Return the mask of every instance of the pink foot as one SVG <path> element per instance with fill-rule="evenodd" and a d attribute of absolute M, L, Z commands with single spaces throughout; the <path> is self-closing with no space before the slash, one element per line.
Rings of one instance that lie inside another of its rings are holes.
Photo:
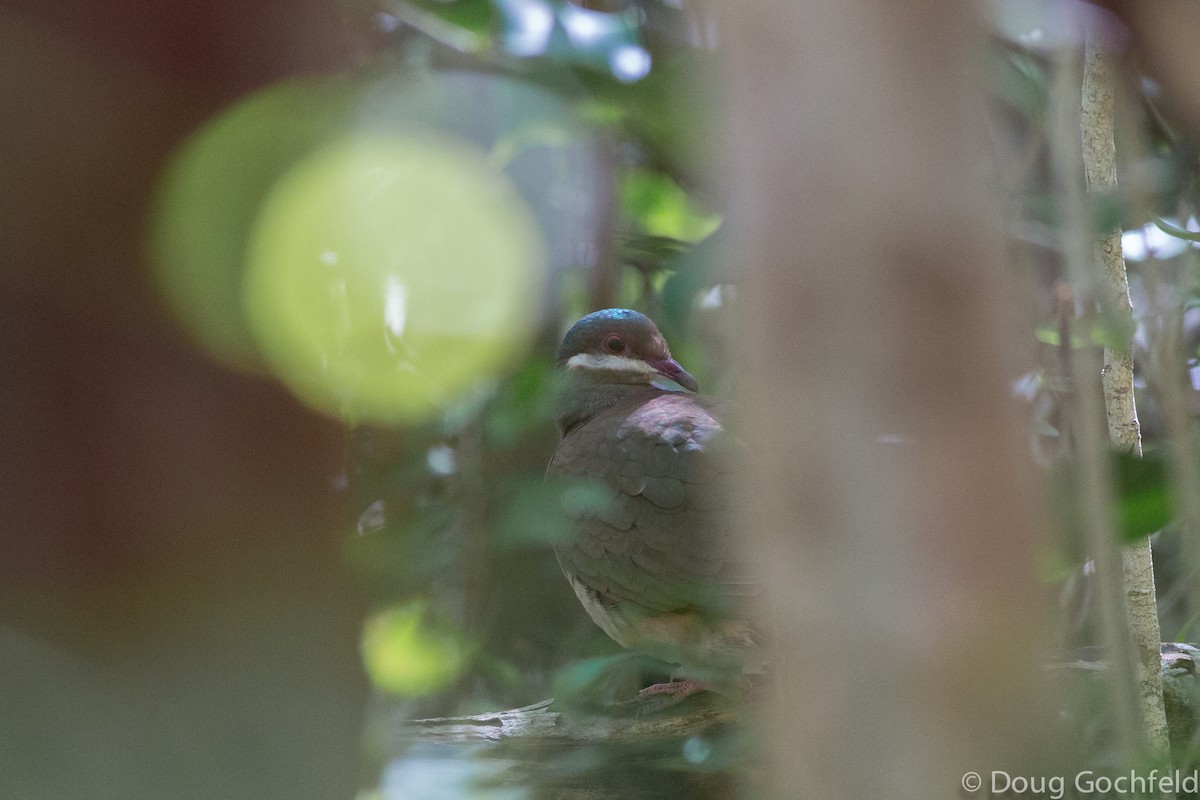
<path fill-rule="evenodd" d="M 654 684 L 639 691 L 639 698 L 643 699 L 667 694 L 672 702 L 668 705 L 673 705 L 691 695 L 709 689 L 710 685 L 706 682 L 697 680 L 681 680 L 667 683 Z"/>
<path fill-rule="evenodd" d="M 655 713 L 673 707 L 691 695 L 711 688 L 709 683 L 698 680 L 681 680 L 651 685 L 639 691 L 635 699 L 614 704 L 610 709 L 619 714 L 631 714 L 637 716 L 649 713 Z"/>

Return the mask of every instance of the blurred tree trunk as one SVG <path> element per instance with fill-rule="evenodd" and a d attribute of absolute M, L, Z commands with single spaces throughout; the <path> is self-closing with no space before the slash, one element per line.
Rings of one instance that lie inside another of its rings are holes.
<path fill-rule="evenodd" d="M 173 147 L 204 118 L 242 91 L 285 74 L 329 66 L 334 13 L 309 0 L 244 5 L 221 0 L 170 8 L 152 0 L 18 2 L 0 10 L 0 88 L 8 121 L 0 131 L 0 360 L 0 796 L 26 800 L 212 798 L 256 800 L 351 797 L 360 779 L 359 740 L 366 688 L 357 652 L 363 605 L 344 561 L 345 495 L 332 485 L 343 460 L 340 428 L 304 408 L 277 385 L 220 369 L 184 339 L 165 314 L 141 252 L 155 178 Z"/>
<path fill-rule="evenodd" d="M 745 337 L 748 359 L 746 433 L 756 457 L 747 474 L 746 511 L 751 545 L 776 568 L 766 612 L 779 637 L 780 697 L 766 712 L 774 797 L 958 797 L 964 772 L 1025 768 L 1039 744 L 1040 622 L 1050 616 L 1032 576 L 1039 521 L 1009 388 L 1019 327 L 1002 312 L 1009 306 L 982 141 L 984 107 L 971 82 L 982 40 L 967 5 L 946 0 L 904 4 L 852 1 L 755 0 L 729 15 L 736 151 L 734 212 L 747 285 Z M 887 652 L 887 670 L 874 655 Z"/>

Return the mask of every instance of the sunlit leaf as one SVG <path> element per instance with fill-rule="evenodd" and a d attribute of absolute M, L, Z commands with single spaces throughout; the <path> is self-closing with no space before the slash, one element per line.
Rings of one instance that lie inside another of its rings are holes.
<path fill-rule="evenodd" d="M 720 217 L 703 209 L 676 183 L 667 175 L 637 168 L 628 174 L 623 184 L 621 195 L 624 210 L 646 234 L 688 242 L 696 242 L 711 234 L 720 225 Z"/>
<path fill-rule="evenodd" d="M 365 667 L 374 684 L 387 691 L 404 696 L 421 696 L 444 689 L 457 679 L 466 663 L 468 649 L 462 634 L 450 626 L 448 622 L 433 615 L 427 602 L 418 600 L 380 612 L 368 619 L 364 628 L 362 647 Z"/>

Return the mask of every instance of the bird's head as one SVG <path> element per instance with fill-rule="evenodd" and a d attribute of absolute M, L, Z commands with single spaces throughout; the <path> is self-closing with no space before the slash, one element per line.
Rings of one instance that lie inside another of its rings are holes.
<path fill-rule="evenodd" d="M 576 379 L 594 386 L 629 385 L 648 385 L 667 391 L 698 392 L 697 381 L 672 358 L 666 342 L 653 321 L 643 314 L 627 309 L 605 309 L 587 315 L 574 324 L 566 334 L 557 352 L 556 365 Z"/>

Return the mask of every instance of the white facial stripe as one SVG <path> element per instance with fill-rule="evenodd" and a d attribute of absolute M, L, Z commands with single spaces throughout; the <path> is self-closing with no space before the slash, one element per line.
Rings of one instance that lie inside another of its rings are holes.
<path fill-rule="evenodd" d="M 643 361 L 619 355 L 609 354 L 600 354 L 580 353 L 571 357 L 567 362 L 568 369 L 574 369 L 598 372 L 614 373 L 631 378 L 636 377 L 640 378 L 658 374 L 651 365 Z"/>
<path fill-rule="evenodd" d="M 566 363 L 567 369 L 584 371 L 597 375 L 603 375 L 618 383 L 644 383 L 669 392 L 693 393 L 692 391 L 660 373 L 647 362 L 619 355 L 580 353 L 570 358 Z"/>

